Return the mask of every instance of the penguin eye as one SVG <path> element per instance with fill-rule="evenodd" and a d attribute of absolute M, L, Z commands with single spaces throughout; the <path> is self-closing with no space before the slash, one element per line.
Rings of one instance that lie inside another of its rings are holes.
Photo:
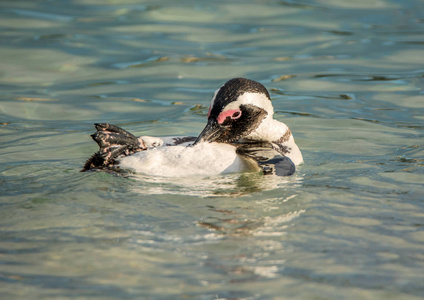
<path fill-rule="evenodd" d="M 241 111 L 236 111 L 232 114 L 231 119 L 237 119 L 241 117 Z"/>
<path fill-rule="evenodd" d="M 235 120 L 241 117 L 242 112 L 239 110 L 228 110 L 220 113 L 217 118 L 217 122 L 220 124 L 227 120 Z"/>

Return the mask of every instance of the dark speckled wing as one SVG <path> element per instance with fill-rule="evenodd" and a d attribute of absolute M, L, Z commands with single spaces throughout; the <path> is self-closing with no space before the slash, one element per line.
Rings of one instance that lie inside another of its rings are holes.
<path fill-rule="evenodd" d="M 235 144 L 237 148 L 237 154 L 247 157 L 254 160 L 263 171 L 266 176 L 271 174 L 281 176 L 289 176 L 295 173 L 295 166 L 293 162 L 287 157 L 283 155 L 273 147 L 271 143 L 265 142 L 248 142 L 242 143 Z"/>
<path fill-rule="evenodd" d="M 107 168 L 116 164 L 116 158 L 122 155 L 129 155 L 146 149 L 145 145 L 136 137 L 134 135 L 119 127 L 108 123 L 100 123 L 95 125 L 97 132 L 90 136 L 94 139 L 99 146 L 99 151 L 92 155 L 86 162 L 82 170 L 80 171 L 86 171 L 92 169 L 102 169 Z"/>

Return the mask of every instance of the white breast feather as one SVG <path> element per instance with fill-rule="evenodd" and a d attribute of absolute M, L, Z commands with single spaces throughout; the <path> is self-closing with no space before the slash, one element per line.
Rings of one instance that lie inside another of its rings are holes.
<path fill-rule="evenodd" d="M 235 147 L 227 144 L 215 143 L 200 143 L 193 147 L 178 146 L 160 147 L 137 153 L 120 159 L 119 166 L 124 169 L 131 169 L 138 173 L 155 176 L 172 177 L 203 176 L 209 176 L 221 174 L 246 171 L 253 168 L 250 164 L 236 154 Z"/>

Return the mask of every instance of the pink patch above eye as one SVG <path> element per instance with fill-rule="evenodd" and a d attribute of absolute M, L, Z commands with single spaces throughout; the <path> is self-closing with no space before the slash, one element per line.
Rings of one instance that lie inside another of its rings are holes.
<path fill-rule="evenodd" d="M 236 109 L 234 110 L 228 110 L 220 113 L 217 118 L 217 122 L 220 124 L 221 124 L 225 121 L 227 117 L 230 117 L 232 119 L 238 119 L 241 115 L 241 111 Z"/>

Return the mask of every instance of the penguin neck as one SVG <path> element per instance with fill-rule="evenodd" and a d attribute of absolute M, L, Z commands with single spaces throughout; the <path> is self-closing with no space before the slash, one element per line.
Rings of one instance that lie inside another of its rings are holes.
<path fill-rule="evenodd" d="M 247 139 L 272 142 L 276 141 L 286 134 L 289 129 L 287 125 L 274 119 L 270 113 L 261 123 L 258 127 L 247 136 L 246 137 Z"/>

